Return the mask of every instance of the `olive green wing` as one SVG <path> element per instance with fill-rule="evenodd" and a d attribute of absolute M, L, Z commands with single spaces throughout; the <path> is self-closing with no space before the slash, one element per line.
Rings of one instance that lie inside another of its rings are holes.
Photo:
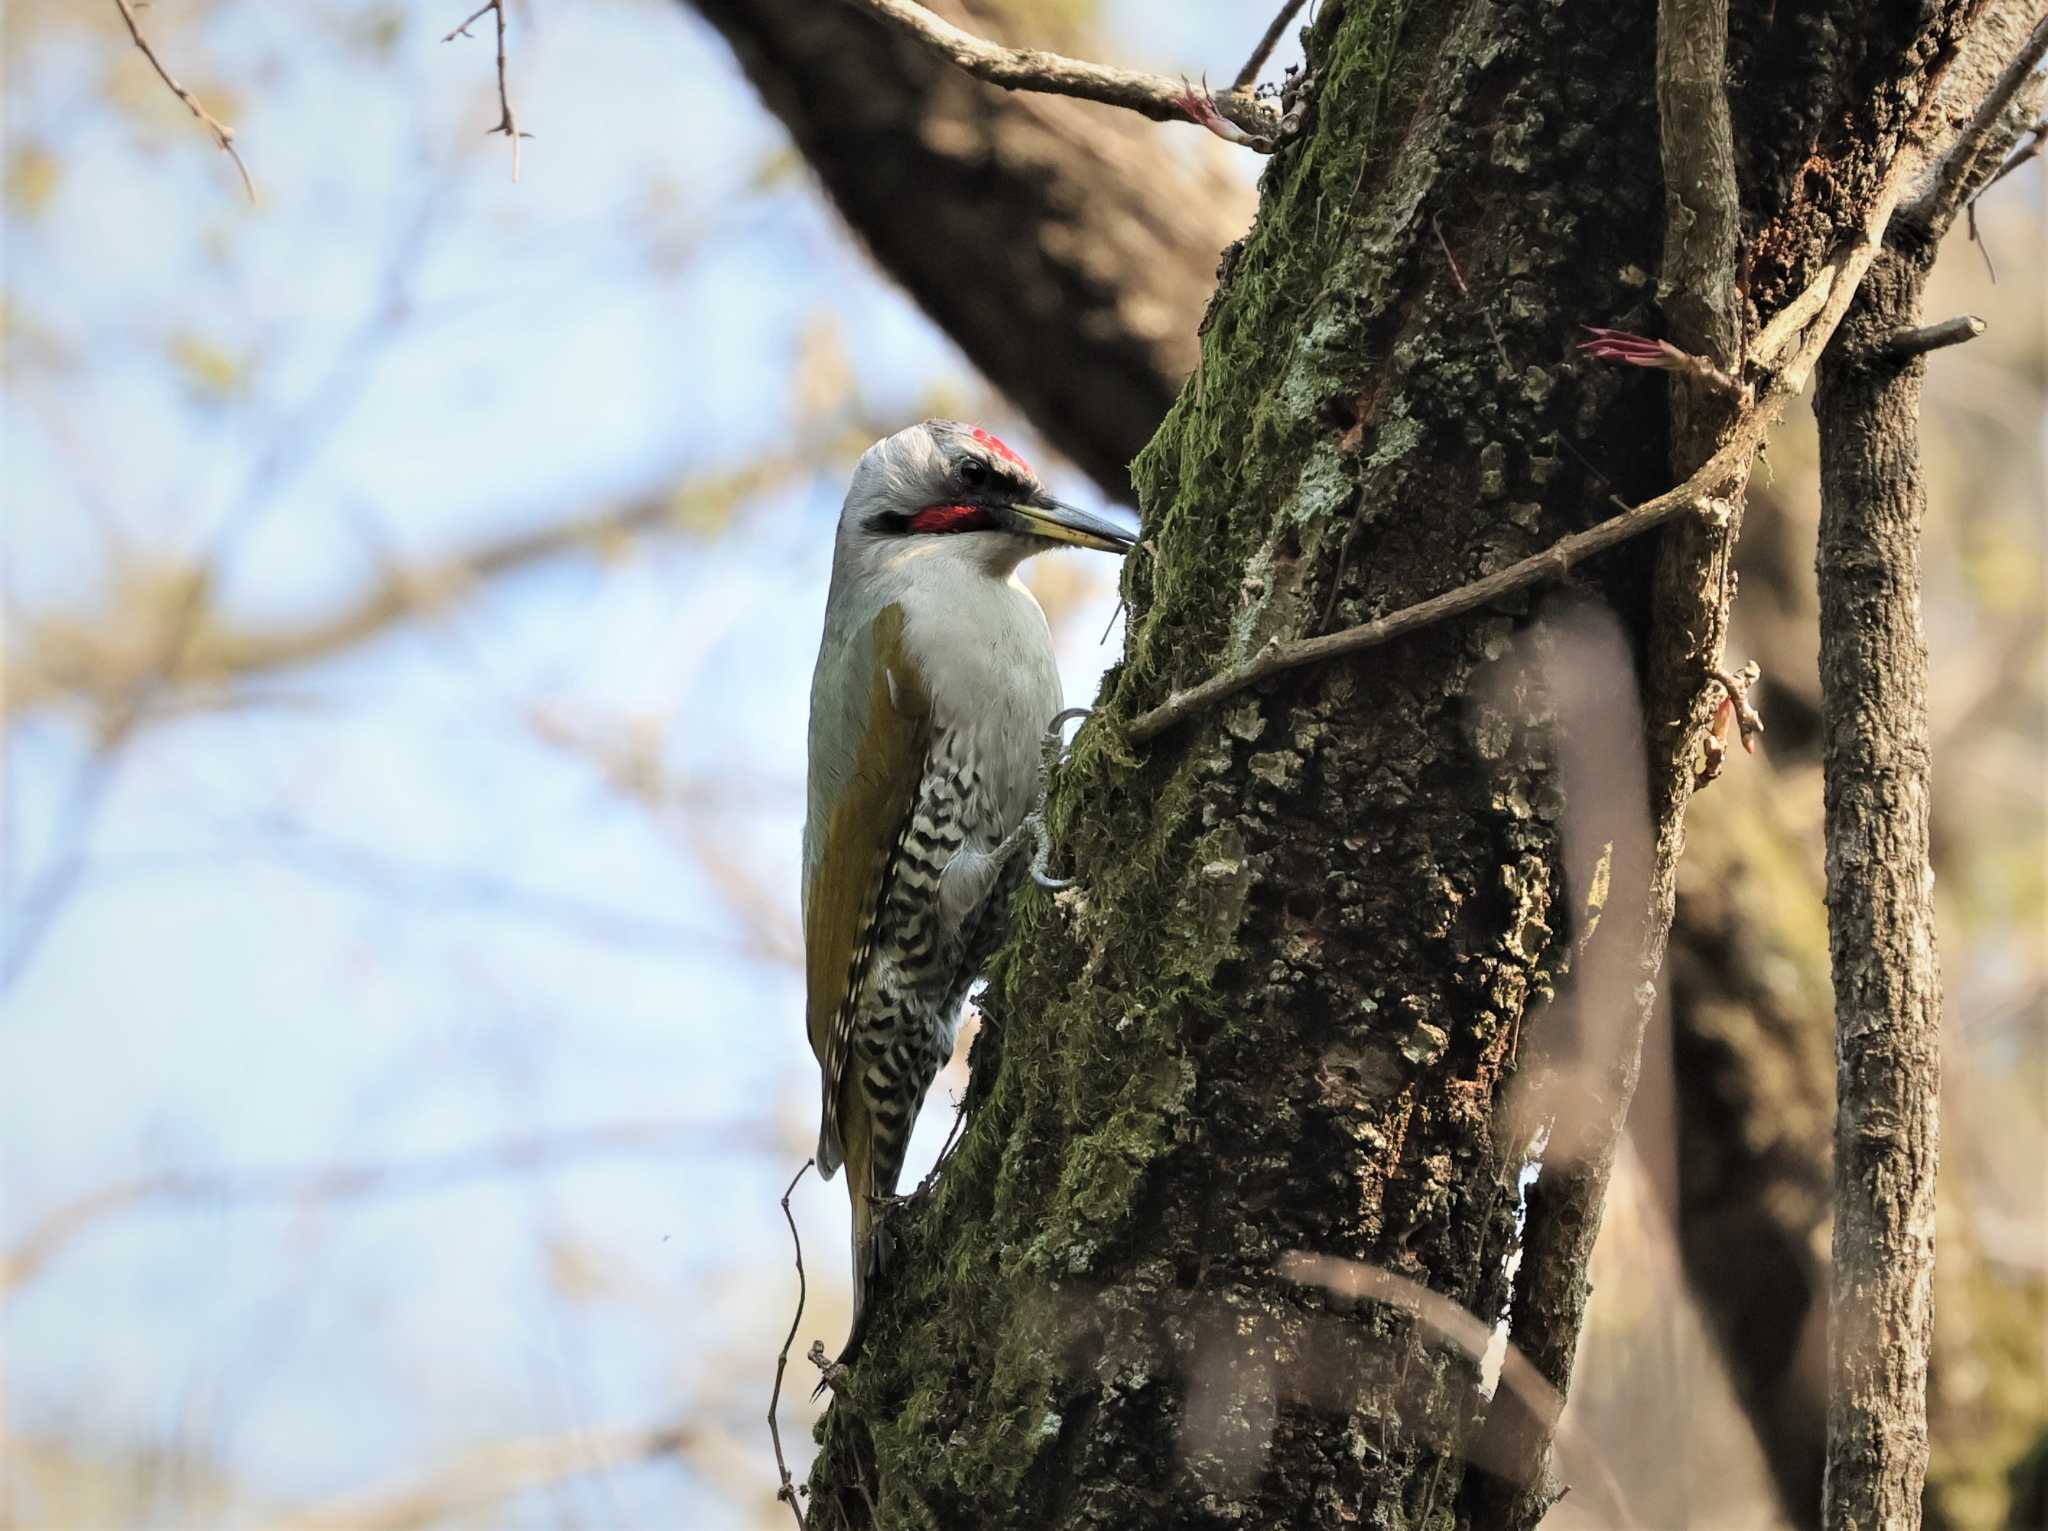
<path fill-rule="evenodd" d="M 818 1153 L 820 1172 L 830 1177 L 842 1162 L 864 1157 L 869 1138 L 866 1114 L 849 1074 L 854 1021 L 871 951 L 871 933 L 885 892 L 888 873 L 922 778 L 930 735 L 930 694 L 903 641 L 904 613 L 891 604 L 822 665 L 813 696 L 810 815 L 806 827 L 804 906 L 808 1033 L 822 1072 L 822 1120 Z"/>

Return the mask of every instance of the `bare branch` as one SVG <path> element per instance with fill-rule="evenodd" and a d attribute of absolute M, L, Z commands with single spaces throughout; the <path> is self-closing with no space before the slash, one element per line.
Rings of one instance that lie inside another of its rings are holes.
<path fill-rule="evenodd" d="M 1231 88 L 1234 93 L 1248 93 L 1256 86 L 1259 73 L 1277 45 L 1287 26 L 1303 7 L 1305 0 L 1285 0 L 1280 9 L 1245 64 L 1238 73 Z"/>
<path fill-rule="evenodd" d="M 1008 48 L 988 41 L 948 22 L 912 0 L 849 0 L 980 80 L 1005 88 L 1069 96 L 1128 109 L 1158 121 L 1181 122 L 1196 116 L 1186 80 L 1096 64 L 1041 50 Z M 1250 146 L 1269 152 L 1279 137 L 1279 115 L 1266 103 L 1233 91 L 1213 101 L 1214 110 L 1245 133 Z"/>
<path fill-rule="evenodd" d="M 500 123 L 485 131 L 489 134 L 503 134 L 510 140 L 512 149 L 512 181 L 517 184 L 520 174 L 520 140 L 534 135 L 520 131 L 510 98 L 507 80 L 506 16 L 503 0 L 488 0 L 441 40 L 445 43 L 460 37 L 471 37 L 468 27 L 487 13 L 494 14 L 496 35 L 496 74 L 501 113 Z"/>
<path fill-rule="evenodd" d="M 687 1426 L 601 1429 L 577 1428 L 560 1434 L 490 1443 L 414 1482 L 286 1514 L 273 1523 L 274 1531 L 396 1531 L 455 1520 L 503 1502 L 516 1495 L 572 1479 L 688 1453 L 700 1446 L 699 1434 Z"/>
<path fill-rule="evenodd" d="M 815 1159 L 807 1158 L 787 1187 L 780 1200 L 780 1205 L 791 1232 L 799 1287 L 798 1299 L 789 1332 L 778 1353 L 767 1416 L 779 1479 L 776 1498 L 790 1506 L 799 1531 L 803 1531 L 805 1520 L 793 1479 L 785 1460 L 777 1416 L 777 1410 L 789 1356 L 805 1307 L 807 1284 L 799 1236 L 790 1207 L 790 1198 L 801 1179 L 815 1164 Z"/>
<path fill-rule="evenodd" d="M 1735 456 L 1725 452 L 1683 485 L 1481 579 L 1371 621 L 1322 636 L 1288 642 L 1275 639 L 1251 659 L 1216 674 L 1136 717 L 1124 732 L 1130 741 L 1140 743 L 1156 737 L 1192 714 L 1269 677 L 1300 666 L 1359 653 L 1415 631 L 1487 606 L 1502 598 L 1563 576 L 1579 563 L 1663 525 L 1684 513 L 1709 509 L 1712 486 L 1725 478 Z"/>
<path fill-rule="evenodd" d="M 1924 230 L 1935 240 L 1945 233 L 1963 204 L 2004 170 L 2002 165 L 1986 169 L 1985 152 L 2006 113 L 2048 53 L 2048 15 L 2043 15 L 1994 81 L 1937 167 L 1930 188 L 1900 212 L 1901 221 Z"/>
<path fill-rule="evenodd" d="M 141 27 L 130 0 L 114 0 L 135 44 L 167 87 L 208 130 L 219 148 L 230 157 L 239 173 L 251 203 L 258 201 L 252 176 L 235 146 L 232 131 L 211 114 L 197 98 L 170 73 L 151 45 Z"/>
<path fill-rule="evenodd" d="M 654 1119 L 611 1123 L 559 1132 L 530 1134 L 414 1158 L 303 1168 L 170 1171 L 104 1186 L 68 1201 L 40 1218 L 0 1256 L 0 1297 L 21 1289 L 86 1231 L 110 1218 L 138 1207 L 320 1206 L 375 1197 L 425 1194 L 503 1175 L 548 1173 L 590 1158 L 633 1153 L 667 1153 L 696 1140 L 728 1149 L 736 1142 L 767 1151 L 773 1143 L 733 1124 Z"/>
<path fill-rule="evenodd" d="M 1964 343 L 1985 333 L 1988 325 L 1982 318 L 1972 315 L 1959 315 L 1935 324 L 1908 328 L 1897 331 L 1882 344 L 1884 354 L 1903 361 L 1935 350 Z"/>

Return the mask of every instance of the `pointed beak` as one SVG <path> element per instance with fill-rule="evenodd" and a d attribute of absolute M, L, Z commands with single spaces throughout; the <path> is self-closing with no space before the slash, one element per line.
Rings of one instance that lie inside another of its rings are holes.
<path fill-rule="evenodd" d="M 1110 520 L 1059 501 L 1046 494 L 1040 493 L 1008 507 L 1008 514 L 1019 531 L 1051 540 L 1118 554 L 1127 553 L 1136 542 L 1133 536 Z"/>

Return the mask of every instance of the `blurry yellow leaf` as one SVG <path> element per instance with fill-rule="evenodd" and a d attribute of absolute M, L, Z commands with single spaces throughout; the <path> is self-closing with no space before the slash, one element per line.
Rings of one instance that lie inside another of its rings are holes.
<path fill-rule="evenodd" d="M 57 158 L 41 145 L 32 141 L 19 146 L 9 158 L 6 177 L 6 194 L 9 205 L 27 216 L 34 216 L 45 208 L 61 182 L 61 165 Z"/>
<path fill-rule="evenodd" d="M 244 372 L 240 363 L 219 346 L 199 335 L 183 331 L 173 334 L 167 346 L 169 358 L 195 393 L 212 400 L 225 400 L 238 395 L 244 382 Z"/>

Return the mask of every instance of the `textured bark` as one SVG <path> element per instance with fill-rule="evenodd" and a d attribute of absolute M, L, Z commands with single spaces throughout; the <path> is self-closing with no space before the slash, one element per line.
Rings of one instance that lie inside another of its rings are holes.
<path fill-rule="evenodd" d="M 1923 248 L 1880 256 L 1819 374 L 1815 411 L 1820 423 L 1822 491 L 1819 573 L 1828 900 L 1839 1079 L 1829 1351 L 1831 1382 L 1823 1524 L 1836 1531 L 1918 1527 L 1927 1461 L 1926 1384 L 1931 1341 L 1936 1167 L 1939 1141 L 1940 994 L 1930 861 L 1926 643 L 1920 621 L 1920 527 L 1925 508 L 1917 423 L 1924 359 L 1899 362 L 1884 347 L 1889 335 L 1918 323 L 1920 289 L 1932 254 Z"/>
<path fill-rule="evenodd" d="M 979 83 L 841 0 L 690 0 L 723 36 L 848 223 L 878 262 L 1056 447 L 1113 495 L 1128 498 L 1127 465 L 1157 428 L 1195 360 L 1194 320 L 1213 288 L 1218 257 L 1249 221 L 1250 198 L 1192 126 L 1183 153 L 1167 153 L 1151 123 L 1096 105 L 995 89 Z M 1002 5 L 942 3 L 933 8 L 991 38 L 1008 31 Z M 1026 12 L 1033 43 L 1056 44 L 1040 12 Z"/>
<path fill-rule="evenodd" d="M 1562 360 L 1582 316 L 1648 329 L 1661 184 L 1653 134 L 1651 21 L 1630 9 L 1510 2 L 1414 8 L 1355 2 L 1323 11 L 1311 49 L 1323 81 L 1312 129 L 1267 169 L 1261 220 L 1216 302 L 1202 364 L 1136 469 L 1151 551 L 1132 560 L 1129 656 L 1058 783 L 1053 831 L 1079 886 L 1055 899 L 1027 892 L 989 992 L 962 1143 L 927 1203 L 904 1216 L 901 1264 L 823 1427 L 812 1514 L 818 1525 L 1406 1525 L 1491 1514 L 1468 1455 L 1485 1449 L 1473 1368 L 1390 1308 L 1347 1306 L 1279 1278 L 1275 1262 L 1297 1248 L 1382 1265 L 1485 1317 L 1499 1312 L 1524 1142 L 1502 1105 L 1521 1038 L 1561 1019 L 1542 1003 L 1608 943 L 1633 973 L 1649 869 L 1615 865 L 1596 936 L 1599 830 L 1625 840 L 1631 791 L 1582 790 L 1562 764 L 1610 743 L 1629 660 L 1654 640 L 1641 560 L 1618 555 L 1577 598 L 1445 624 L 1378 651 L 1368 663 L 1292 673 L 1137 750 L 1121 742 L 1118 723 L 1266 642 L 1390 610 L 1500 566 L 1670 482 L 1662 388 Z M 1830 128 L 1827 214 L 1799 213 L 1823 254 L 1851 227 L 1905 124 L 1899 81 L 1927 68 L 1954 16 L 1937 7 L 1912 19 L 1856 22 L 1885 43 L 1883 87 Z M 1538 1363 L 1564 1380 L 1578 1321 L 1570 1304 L 1514 1315 L 1546 1344 Z M 1574 669 L 1606 633 L 1620 672 L 1583 707 Z M 1593 1064 L 1625 1073 L 1632 1038 Z"/>

